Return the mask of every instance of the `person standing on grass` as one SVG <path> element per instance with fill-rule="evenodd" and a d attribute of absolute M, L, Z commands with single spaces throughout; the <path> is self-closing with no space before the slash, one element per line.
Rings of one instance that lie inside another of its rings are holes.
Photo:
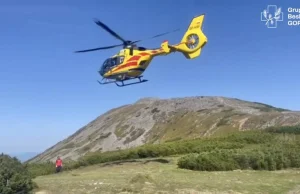
<path fill-rule="evenodd" d="M 58 155 L 56 162 L 56 173 L 59 173 L 61 171 L 62 167 L 63 166 L 62 161 Z"/>

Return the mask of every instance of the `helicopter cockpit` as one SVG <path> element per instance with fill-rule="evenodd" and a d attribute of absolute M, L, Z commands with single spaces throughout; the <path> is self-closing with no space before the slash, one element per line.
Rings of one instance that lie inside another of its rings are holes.
<path fill-rule="evenodd" d="M 124 59 L 124 56 L 116 56 L 118 57 L 114 57 L 106 59 L 102 65 L 102 67 L 101 67 L 99 72 L 101 76 L 102 76 L 110 70 L 116 66 L 122 63 L 123 63 Z"/>

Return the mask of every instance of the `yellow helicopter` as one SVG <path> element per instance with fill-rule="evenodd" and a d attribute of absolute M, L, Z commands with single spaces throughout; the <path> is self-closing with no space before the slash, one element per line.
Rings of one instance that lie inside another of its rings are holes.
<path fill-rule="evenodd" d="M 171 46 L 167 40 L 162 43 L 160 48 L 153 49 L 149 49 L 142 47 L 137 46 L 135 43 L 139 42 L 142 40 L 134 41 L 129 41 L 124 39 L 112 30 L 106 25 L 98 20 L 95 20 L 95 23 L 107 31 L 113 36 L 123 42 L 122 44 L 114 45 L 110 46 L 78 51 L 74 51 L 77 53 L 87 52 L 118 47 L 123 45 L 123 49 L 119 51 L 116 55 L 106 59 L 98 72 L 103 78 L 101 82 L 98 80 L 99 84 L 105 84 L 114 83 L 119 87 L 146 82 L 149 80 L 141 79 L 143 73 L 149 65 L 153 58 L 157 56 L 164 56 L 169 54 L 173 52 L 180 52 L 188 59 L 193 59 L 199 56 L 203 48 L 206 44 L 208 40 L 204 33 L 202 32 L 202 28 L 203 22 L 205 15 L 203 14 L 193 18 L 180 43 L 172 45 Z M 134 79 L 138 79 L 139 81 L 131 83 L 125 84 L 123 82 Z M 160 34 L 150 38 L 155 38 L 169 33 L 171 32 Z"/>

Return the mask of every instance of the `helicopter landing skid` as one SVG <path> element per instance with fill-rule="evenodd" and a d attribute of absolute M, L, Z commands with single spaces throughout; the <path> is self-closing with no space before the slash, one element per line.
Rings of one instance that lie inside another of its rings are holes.
<path fill-rule="evenodd" d="M 145 79 L 140 79 L 144 76 L 138 76 L 140 77 L 130 78 L 125 80 L 119 81 L 120 83 L 121 81 L 122 85 L 120 85 L 116 82 L 118 82 L 117 80 L 115 83 L 118 87 L 122 87 L 135 84 L 138 84 L 149 81 Z M 124 81 L 130 80 L 134 80 L 132 79 L 139 79 L 139 81 L 131 83 L 125 84 L 124 85 Z"/>
<path fill-rule="evenodd" d="M 149 81 L 145 79 L 140 79 L 144 76 L 140 76 L 138 77 L 132 78 L 128 78 L 124 80 L 120 80 L 106 81 L 108 79 L 103 78 L 105 79 L 102 79 L 102 80 L 106 79 L 105 80 L 103 83 L 103 81 L 101 82 L 97 80 L 99 84 L 103 85 L 106 84 L 115 83 L 118 87 L 122 87 L 130 85 L 137 84 Z M 131 83 L 125 84 L 124 85 L 124 81 L 132 80 L 134 79 L 139 79 L 139 81 Z M 118 84 L 118 82 L 121 82 L 121 84 Z"/>

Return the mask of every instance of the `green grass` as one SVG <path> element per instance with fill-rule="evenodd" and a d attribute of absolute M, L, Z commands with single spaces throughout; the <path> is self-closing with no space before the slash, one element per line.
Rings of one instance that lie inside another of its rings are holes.
<path fill-rule="evenodd" d="M 187 155 L 185 158 L 185 163 L 190 163 L 189 160 L 197 162 L 193 162 L 196 167 L 188 167 L 190 169 L 201 170 L 207 170 L 204 168 L 199 166 L 199 161 L 203 161 L 204 156 L 209 158 L 207 165 L 209 166 L 218 161 L 229 162 L 232 169 L 240 168 L 241 165 L 255 169 L 253 164 L 262 163 L 263 167 L 258 169 L 272 169 L 269 164 L 274 165 L 273 159 L 276 164 L 283 167 L 273 169 L 273 170 L 277 169 L 295 167 L 300 167 L 300 150 L 299 135 L 291 134 L 273 133 L 258 131 L 248 131 L 246 132 L 238 132 L 223 136 L 196 139 L 192 140 L 183 140 L 175 141 L 159 144 L 149 144 L 125 150 L 121 150 L 101 153 L 101 152 L 88 153 L 77 161 L 65 162 L 64 170 L 73 170 L 81 167 L 108 162 L 132 159 L 146 158 L 163 157 L 174 155 Z M 50 163 L 38 164 L 28 164 L 28 167 L 33 177 L 41 175 L 45 175 L 54 173 L 53 164 L 49 162 Z M 198 154 L 197 158 L 193 157 L 188 158 L 189 154 Z M 224 170 L 224 168 L 219 166 L 213 165 L 217 168 L 214 170 Z M 191 165 L 184 165 L 181 163 L 180 167 L 186 168 Z M 265 154 L 271 151 L 274 154 Z M 245 165 L 241 163 L 240 160 L 244 161 Z M 246 155 L 252 157 L 243 157 Z M 263 155 L 259 155 L 262 151 Z"/>
<path fill-rule="evenodd" d="M 279 194 L 288 192 L 293 193 L 300 192 L 300 137 L 297 126 L 294 127 L 270 128 L 265 131 L 257 131 L 235 132 L 230 134 L 213 137 L 188 140 L 173 139 L 173 141 L 159 144 L 149 144 L 129 149 L 102 153 L 100 152 L 90 153 L 76 161 L 65 163 L 64 172 L 60 174 L 54 174 L 54 163 L 31 164 L 27 166 L 40 190 L 49 191 L 53 193 L 138 193 L 192 193 L 198 191 L 204 193 L 272 193 Z"/>
<path fill-rule="evenodd" d="M 208 129 L 212 127 L 212 123 L 213 124 L 221 118 L 225 118 L 216 126 L 217 127 L 213 130 L 222 131 L 224 127 L 233 129 L 236 131 L 238 130 L 238 122 L 231 122 L 230 124 L 230 120 L 236 118 L 243 118 L 245 115 L 241 113 L 234 112 L 233 109 L 225 109 L 220 112 L 209 115 L 209 111 L 204 110 L 200 110 L 196 112 L 187 112 L 182 110 L 177 112 L 170 113 L 169 118 L 172 119 L 167 119 L 162 122 L 156 122 L 152 129 L 146 136 L 147 142 L 155 142 L 158 140 L 161 142 L 165 142 L 177 138 L 190 139 L 195 137 L 199 137 L 203 136 Z M 157 113 L 156 117 L 161 118 L 165 118 L 163 113 Z M 222 129 L 218 128 L 222 126 Z M 233 124 L 236 123 L 237 125 Z"/>
<path fill-rule="evenodd" d="M 88 193 L 92 194 L 95 193 L 143 193 L 147 194 L 158 193 L 197 193 L 197 191 L 203 193 L 246 193 L 283 194 L 290 191 L 299 192 L 300 178 L 300 169 L 275 171 L 243 171 L 213 172 L 203 172 L 180 169 L 176 166 L 178 157 L 170 157 L 159 160 L 149 159 L 142 159 L 133 161 L 113 163 L 106 163 L 99 165 L 95 165 L 62 173 L 38 177 L 34 179 L 39 187 L 39 191 L 46 191 L 50 194 L 71 193 L 77 194 Z M 171 161 L 168 163 L 162 163 L 167 160 Z"/>
<path fill-rule="evenodd" d="M 274 133 L 287 134 L 300 134 L 300 125 L 295 125 L 297 126 L 290 126 L 270 127 L 265 130 L 268 132 Z"/>

